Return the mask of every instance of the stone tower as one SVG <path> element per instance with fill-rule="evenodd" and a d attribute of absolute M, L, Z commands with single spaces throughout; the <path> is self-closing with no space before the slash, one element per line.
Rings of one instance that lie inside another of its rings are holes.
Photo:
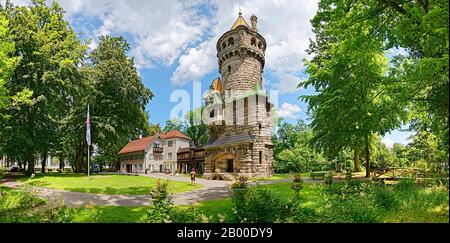
<path fill-rule="evenodd" d="M 205 165 L 205 178 L 215 177 L 219 174 L 226 179 L 232 180 L 239 176 L 253 177 L 258 176 L 269 176 L 273 174 L 273 145 L 271 141 L 271 112 L 272 106 L 266 94 L 261 90 L 264 85 L 262 77 L 265 64 L 265 52 L 267 45 L 263 36 L 258 33 L 256 16 L 251 17 L 251 27 L 247 23 L 240 12 L 237 20 L 229 31 L 222 35 L 217 44 L 219 70 L 221 77 L 213 81 L 209 91 L 204 97 L 206 105 L 205 112 L 209 129 L 209 141 L 205 148 L 206 152 Z"/>

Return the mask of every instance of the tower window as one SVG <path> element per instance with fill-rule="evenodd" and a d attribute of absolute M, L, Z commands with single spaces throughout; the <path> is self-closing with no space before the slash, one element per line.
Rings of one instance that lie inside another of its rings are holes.
<path fill-rule="evenodd" d="M 262 49 L 262 43 L 260 41 L 258 44 L 258 48 L 261 49 Z"/>
<path fill-rule="evenodd" d="M 256 39 L 254 38 L 251 39 L 251 44 L 252 46 L 256 46 Z"/>
<path fill-rule="evenodd" d="M 222 49 L 225 49 L 226 47 L 226 43 L 224 43 L 226 42 L 222 43 Z"/>
<path fill-rule="evenodd" d="M 262 160 L 263 152 L 261 151 L 259 151 L 259 164 L 262 164 Z"/>
<path fill-rule="evenodd" d="M 229 46 L 235 45 L 234 44 L 234 39 L 233 38 L 229 38 L 228 43 L 229 41 Z"/>
<path fill-rule="evenodd" d="M 213 109 L 210 113 L 210 118 L 214 118 L 215 114 L 215 112 Z"/>
<path fill-rule="evenodd" d="M 259 133 L 261 136 L 262 128 L 262 124 L 263 123 L 259 122 Z"/>
<path fill-rule="evenodd" d="M 228 73 L 231 74 L 231 66 L 228 66 Z"/>

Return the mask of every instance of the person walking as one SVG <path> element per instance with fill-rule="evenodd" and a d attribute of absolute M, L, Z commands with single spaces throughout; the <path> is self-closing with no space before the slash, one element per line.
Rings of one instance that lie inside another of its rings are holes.
<path fill-rule="evenodd" d="M 196 172 L 195 169 L 192 169 L 191 174 L 190 172 L 191 184 L 194 185 L 195 185 L 196 176 Z"/>

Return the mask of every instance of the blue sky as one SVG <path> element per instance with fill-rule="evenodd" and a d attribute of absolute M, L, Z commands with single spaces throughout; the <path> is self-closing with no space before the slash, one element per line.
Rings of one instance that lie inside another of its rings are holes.
<path fill-rule="evenodd" d="M 314 90 L 297 89 L 298 83 L 307 78 L 304 74 L 303 60 L 310 58 L 305 51 L 309 44 L 309 38 L 313 38 L 309 21 L 314 15 L 317 9 L 317 0 L 251 0 L 231 1 L 209 0 L 182 1 L 168 0 L 163 1 L 133 0 L 81 0 L 77 1 L 67 0 L 57 0 L 67 12 L 66 18 L 83 39 L 93 38 L 89 48 L 96 48 L 98 35 L 123 35 L 131 44 L 130 56 L 134 57 L 142 78 L 144 85 L 152 90 L 155 96 L 147 107 L 151 123 L 160 123 L 162 127 L 170 117 L 170 112 L 177 103 L 170 102 L 170 96 L 177 90 L 184 90 L 192 96 L 194 82 L 201 84 L 202 93 L 207 91 L 213 79 L 220 76 L 217 70 L 216 44 L 219 37 L 230 29 L 236 19 L 240 8 L 247 22 L 253 13 L 258 17 L 258 31 L 267 39 L 266 66 L 264 76 L 266 90 L 279 90 L 278 101 L 279 113 L 287 122 L 294 123 L 298 119 L 307 120 L 307 105 L 298 100 L 299 96 L 312 93 Z M 410 133 L 397 131 L 384 137 L 383 141 L 390 146 L 395 142 L 405 143 Z M 28 4 L 29 0 L 14 0 L 15 4 Z"/>

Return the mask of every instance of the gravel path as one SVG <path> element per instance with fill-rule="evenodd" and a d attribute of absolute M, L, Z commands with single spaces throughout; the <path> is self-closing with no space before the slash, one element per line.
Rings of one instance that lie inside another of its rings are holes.
<path fill-rule="evenodd" d="M 89 205 L 104 206 L 148 206 L 151 197 L 146 195 L 107 195 L 93 194 L 74 192 L 38 187 L 30 187 L 30 190 L 35 191 L 39 196 L 50 199 L 50 203 L 59 204 L 63 203 L 68 206 L 77 207 Z M 232 182 L 207 180 L 201 179 L 196 179 L 197 183 L 202 184 L 204 187 L 200 189 L 192 191 L 174 194 L 173 199 L 175 205 L 191 205 L 199 202 L 217 199 L 227 198 L 229 195 L 228 187 Z M 179 176 L 157 175 L 141 175 L 144 176 L 177 181 L 190 182 L 190 178 Z M 13 180 L 4 180 L 2 184 L 4 186 L 16 189 L 24 186 L 24 184 Z M 286 182 L 291 182 L 290 178 L 285 180 L 269 181 L 263 181 L 252 184 L 270 184 Z M 318 181 L 313 181 L 305 177 L 305 183 L 313 183 Z"/>

